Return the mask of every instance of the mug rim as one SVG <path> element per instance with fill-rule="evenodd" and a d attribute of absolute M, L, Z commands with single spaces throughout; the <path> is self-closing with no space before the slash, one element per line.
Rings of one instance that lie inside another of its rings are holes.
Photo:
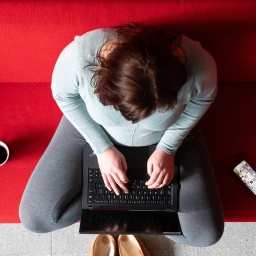
<path fill-rule="evenodd" d="M 0 166 L 4 165 L 7 161 L 9 158 L 9 149 L 7 145 L 2 141 L 0 141 L 0 147 L 2 147 L 6 150 L 7 154 L 7 156 L 5 160 L 3 161 L 5 162 L 0 163 Z"/>

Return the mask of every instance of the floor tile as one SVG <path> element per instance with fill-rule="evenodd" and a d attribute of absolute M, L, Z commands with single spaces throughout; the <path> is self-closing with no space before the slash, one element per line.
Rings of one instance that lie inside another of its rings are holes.
<path fill-rule="evenodd" d="M 175 242 L 172 241 L 164 236 L 150 235 L 140 235 L 139 237 L 148 249 L 151 250 L 161 249 L 170 250 L 175 247 Z"/>
<path fill-rule="evenodd" d="M 88 255 L 88 253 L 84 254 L 86 253 L 66 253 L 68 254 L 64 253 L 60 253 L 62 254 L 52 254 L 52 256 L 84 256 Z"/>
<path fill-rule="evenodd" d="M 198 256 L 198 252 L 197 249 L 193 248 L 189 249 L 184 249 L 178 250 L 180 249 L 174 249 L 173 251 L 167 250 L 156 250 L 158 249 L 153 250 L 149 250 L 151 256 Z"/>
<path fill-rule="evenodd" d="M 35 234 L 25 230 L 21 224 L 0 224 L 0 256 L 88 256 L 91 245 L 95 235 L 79 235 L 79 225 L 78 223 L 72 226 L 47 234 Z M 228 255 L 237 256 L 252 256 L 256 255 L 256 243 L 255 239 L 256 235 L 256 223 L 225 223 L 225 231 L 221 240 L 213 246 L 202 248 L 192 247 L 178 244 L 163 236 L 139 236 L 152 256 L 208 256 L 224 256 Z"/>
<path fill-rule="evenodd" d="M 224 233 L 222 237 L 219 242 L 212 246 L 215 248 L 230 247 L 245 247 L 247 246 L 252 247 L 256 246 L 256 242 L 255 238 L 256 234 L 256 223 L 225 223 L 225 228 Z"/>
<path fill-rule="evenodd" d="M 44 255 L 51 254 L 51 234 L 36 234 L 29 232 L 20 224 L 0 224 L 0 255 L 6 255 L 4 254 L 13 255 L 19 254 L 17 255 L 37 254 Z"/>
<path fill-rule="evenodd" d="M 206 256 L 204 255 L 211 256 L 224 256 L 228 255 L 237 256 L 255 256 L 256 254 L 256 247 L 229 247 L 225 248 L 213 248 L 203 249 L 199 249 L 199 256 Z"/>
<path fill-rule="evenodd" d="M 2 256 L 2 255 L 5 256 L 52 256 L 52 254 L 0 254 Z"/>
<path fill-rule="evenodd" d="M 198 256 L 198 251 L 197 247 L 191 247 L 186 245 L 178 244 L 174 242 L 168 238 L 164 236 L 159 236 L 149 235 L 147 236 L 143 235 L 139 235 L 140 240 L 141 239 L 145 246 L 151 254 L 153 256 L 168 256 L 172 255 L 179 256 Z"/>
<path fill-rule="evenodd" d="M 75 224 L 71 226 L 54 232 L 52 232 L 52 254 L 62 254 L 60 255 L 75 253 L 84 253 L 84 255 L 88 255 L 93 240 L 95 236 L 96 235 L 83 235 L 79 234 L 79 224 Z"/>

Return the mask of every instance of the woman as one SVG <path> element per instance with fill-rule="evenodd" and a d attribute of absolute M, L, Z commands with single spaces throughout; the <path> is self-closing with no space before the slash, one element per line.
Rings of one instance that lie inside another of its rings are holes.
<path fill-rule="evenodd" d="M 36 232 L 49 232 L 72 224 L 78 221 L 81 215 L 81 184 L 82 148 L 87 142 L 97 156 L 99 164 L 106 187 L 119 195 L 121 189 L 128 193 L 126 185 L 128 181 L 126 174 L 127 166 L 124 156 L 115 148 L 115 144 L 130 146 L 141 146 L 157 144 L 157 148 L 148 160 L 147 167 L 150 178 L 146 184 L 149 189 L 157 189 L 170 183 L 173 177 L 175 156 L 180 166 L 181 174 L 180 207 L 179 215 L 183 236 L 169 236 L 173 241 L 196 246 L 206 246 L 216 243 L 221 237 L 223 230 L 223 216 L 221 202 L 214 175 L 200 130 L 196 125 L 214 100 L 217 90 L 216 65 L 210 54 L 201 47 L 200 43 L 183 36 L 170 32 L 167 26 L 143 26 L 136 23 L 115 28 L 98 29 L 77 37 L 63 50 L 56 63 L 52 78 L 52 88 L 53 96 L 64 115 L 50 144 L 38 164 L 25 190 L 20 207 L 20 217 L 24 225 L 30 230 Z"/>

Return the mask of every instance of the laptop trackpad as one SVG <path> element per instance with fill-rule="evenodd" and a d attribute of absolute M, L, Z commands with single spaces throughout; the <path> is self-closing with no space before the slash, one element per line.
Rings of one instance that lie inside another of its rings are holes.
<path fill-rule="evenodd" d="M 120 234 L 124 233 L 137 234 L 149 234 L 178 235 L 182 234 L 177 213 L 178 212 L 151 211 L 122 211 L 114 210 L 116 211 L 108 210 L 83 210 L 82 217 L 80 225 L 80 233 L 90 233 L 95 234 L 99 233 Z"/>

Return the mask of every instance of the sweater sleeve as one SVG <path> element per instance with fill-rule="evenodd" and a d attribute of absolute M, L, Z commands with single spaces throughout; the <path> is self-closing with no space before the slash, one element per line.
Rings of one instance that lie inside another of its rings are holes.
<path fill-rule="evenodd" d="M 63 113 L 67 118 L 81 134 L 91 146 L 95 154 L 100 154 L 113 146 L 112 142 L 107 135 L 101 125 L 95 122 L 90 116 L 86 108 L 86 104 L 80 95 L 79 90 L 81 83 L 84 83 L 81 73 L 84 67 L 84 60 L 80 56 L 76 56 L 74 49 L 74 43 L 72 43 L 65 48 L 59 57 L 56 63 L 53 73 L 52 78 L 52 82 L 51 87 L 53 96 L 59 107 Z"/>
<path fill-rule="evenodd" d="M 213 59 L 211 57 L 209 66 L 204 67 L 204 71 L 197 74 L 194 79 L 190 92 L 191 93 L 191 97 L 186 106 L 184 110 L 177 121 L 170 127 L 166 130 L 160 141 L 157 146 L 157 147 L 170 154 L 175 155 L 176 151 L 180 146 L 185 138 L 203 116 L 206 112 L 214 100 L 216 96 L 217 92 L 217 74 L 216 65 Z"/>

